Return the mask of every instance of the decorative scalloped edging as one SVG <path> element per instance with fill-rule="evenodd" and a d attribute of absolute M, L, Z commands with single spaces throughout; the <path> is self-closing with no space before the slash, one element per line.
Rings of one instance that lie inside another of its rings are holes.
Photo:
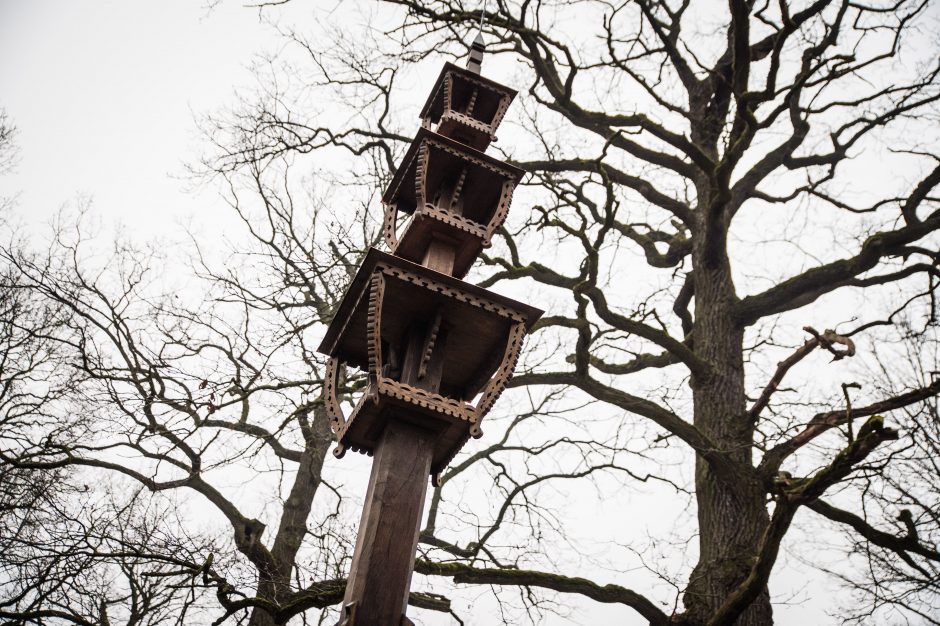
<path fill-rule="evenodd" d="M 432 137 L 426 137 L 422 142 L 422 149 L 431 143 L 436 148 L 449 153 L 465 161 L 470 162 L 500 175 L 507 179 L 514 180 L 514 176 L 511 170 L 501 168 L 492 163 L 468 153 L 436 140 Z M 419 168 L 420 166 L 420 153 L 419 155 Z"/>
<path fill-rule="evenodd" d="M 426 204 L 417 211 L 421 214 L 428 216 L 458 229 L 469 233 L 484 239 L 486 236 L 486 231 L 484 226 L 473 220 L 430 204 Z"/>
<path fill-rule="evenodd" d="M 346 421 L 344 414 L 338 400 L 337 392 L 340 364 L 338 357 L 331 357 L 327 363 L 324 379 L 324 400 L 327 413 L 329 418 L 331 429 L 335 437 L 339 438 L 339 434 L 343 431 Z"/>
<path fill-rule="evenodd" d="M 479 430 L 479 424 L 505 389 L 512 375 L 518 360 L 526 333 L 525 324 L 517 321 L 511 328 L 501 364 L 488 382 L 475 409 L 478 435 L 471 431 L 471 435 L 478 439 L 482 434 Z"/>
<path fill-rule="evenodd" d="M 397 224 L 397 203 L 383 203 L 384 209 L 383 232 L 384 240 L 389 250 L 394 251 L 398 243 L 398 239 L 396 230 Z"/>
<path fill-rule="evenodd" d="M 474 408 L 466 403 L 455 400 L 429 391 L 387 378 L 382 378 L 379 383 L 379 393 L 389 396 L 408 403 L 465 421 L 472 423 L 476 418 L 476 413 Z"/>
<path fill-rule="evenodd" d="M 514 191 L 515 185 L 511 180 L 504 182 L 497 208 L 486 228 L 486 233 L 483 242 L 484 247 L 489 247 L 493 236 L 498 228 L 503 224 L 508 214 Z"/>
<path fill-rule="evenodd" d="M 471 294 L 465 291 L 454 288 L 442 283 L 399 267 L 380 263 L 376 265 L 376 269 L 387 276 L 410 282 L 453 298 L 459 301 L 519 322 L 525 321 L 521 313 L 492 301 Z"/>
<path fill-rule="evenodd" d="M 438 126 L 446 120 L 453 121 L 468 127 L 485 135 L 492 141 L 496 139 L 493 126 L 485 123 L 459 111 L 451 110 L 447 110 L 441 116 Z"/>

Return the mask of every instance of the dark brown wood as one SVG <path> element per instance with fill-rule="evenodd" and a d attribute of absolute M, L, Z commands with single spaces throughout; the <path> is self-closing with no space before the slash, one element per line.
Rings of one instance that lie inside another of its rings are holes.
<path fill-rule="evenodd" d="M 417 207 L 427 203 L 434 204 L 442 187 L 449 187 L 456 182 L 463 169 L 467 168 L 467 179 L 464 184 L 466 205 L 473 209 L 464 209 L 464 215 L 485 225 L 499 200 L 503 180 L 518 182 L 526 172 L 514 166 L 485 154 L 468 145 L 426 129 L 420 129 L 383 195 L 382 201 L 387 204 L 395 203 L 399 212 L 413 213 Z M 422 159 L 426 160 L 424 170 L 420 167 Z"/>
<path fill-rule="evenodd" d="M 447 63 L 442 70 L 420 115 L 423 127 L 434 129 L 437 133 L 454 139 L 482 151 L 495 139 L 495 133 L 517 91 L 481 76 L 476 72 Z"/>
<path fill-rule="evenodd" d="M 456 245 L 437 237 L 432 237 L 424 254 L 422 265 L 429 268 L 447 275 L 451 275 L 453 271 L 456 253 Z"/>
<path fill-rule="evenodd" d="M 360 524 L 352 567 L 343 604 L 356 603 L 354 626 L 385 626 L 398 625 L 406 611 L 417 541 L 430 470 L 435 433 L 398 419 L 388 421 L 376 451 Z"/>
<path fill-rule="evenodd" d="M 444 308 L 444 319 L 451 327 L 441 390 L 446 396 L 450 389 L 461 390 L 454 398 L 472 398 L 480 389 L 468 389 L 475 380 L 483 384 L 477 374 L 488 363 L 491 367 L 484 377 L 492 373 L 499 364 L 491 356 L 503 353 L 509 330 L 515 322 L 524 321 L 527 332 L 542 313 L 538 309 L 389 254 L 374 249 L 369 252 L 342 302 L 318 350 L 322 353 L 337 357 L 344 363 L 364 370 L 368 370 L 368 305 L 373 273 L 381 270 L 386 275 L 381 324 L 381 338 L 389 344 L 398 344 L 413 321 L 431 319 L 440 306 Z M 466 388 L 468 395 L 462 395 Z"/>
<path fill-rule="evenodd" d="M 430 206 L 417 209 L 412 218 L 408 221 L 400 238 L 396 236 L 394 246 L 390 248 L 396 255 L 414 262 L 424 264 L 426 252 L 434 238 L 450 240 L 455 250 L 455 257 L 451 270 L 445 273 L 460 279 L 464 276 L 478 257 L 488 236 L 487 227 L 447 211 Z"/>

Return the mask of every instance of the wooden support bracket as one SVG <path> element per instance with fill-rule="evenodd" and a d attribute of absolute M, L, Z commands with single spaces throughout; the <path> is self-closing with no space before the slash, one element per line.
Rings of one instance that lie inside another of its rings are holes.
<path fill-rule="evenodd" d="M 422 348 L 422 352 L 417 375 L 417 379 L 423 379 L 427 376 L 428 368 L 442 324 L 442 309 L 438 308 L 432 321 L 427 331 Z"/>
<path fill-rule="evenodd" d="M 394 252 L 398 246 L 397 227 L 397 203 L 394 202 L 390 203 L 384 203 L 384 219 L 383 234 L 386 245 L 390 252 Z"/>
<path fill-rule="evenodd" d="M 332 356 L 327 363 L 324 379 L 324 400 L 332 432 L 337 439 L 346 422 L 346 419 L 339 402 L 337 391 L 341 364 L 338 358 Z"/>

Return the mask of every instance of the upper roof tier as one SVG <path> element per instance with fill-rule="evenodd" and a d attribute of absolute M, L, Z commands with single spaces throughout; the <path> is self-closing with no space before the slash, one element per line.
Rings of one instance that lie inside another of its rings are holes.
<path fill-rule="evenodd" d="M 384 204 L 396 204 L 399 211 L 412 214 L 418 205 L 432 204 L 454 209 L 459 207 L 458 214 L 485 225 L 497 209 L 501 197 L 503 182 L 510 181 L 514 184 L 523 178 L 524 170 L 484 154 L 452 139 L 422 128 L 417 133 L 382 197 Z"/>
<path fill-rule="evenodd" d="M 461 68 L 451 63 L 446 63 L 437 79 L 429 97 L 420 114 L 423 126 L 481 151 L 485 150 L 490 143 L 496 139 L 495 133 L 517 91 L 483 77 L 470 69 Z"/>

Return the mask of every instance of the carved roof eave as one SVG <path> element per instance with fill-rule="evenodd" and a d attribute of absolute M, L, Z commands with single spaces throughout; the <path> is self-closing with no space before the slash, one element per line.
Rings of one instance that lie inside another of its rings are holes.
<path fill-rule="evenodd" d="M 518 182 L 526 171 L 497 159 L 464 144 L 425 128 L 418 131 L 382 197 L 382 202 L 388 204 L 395 202 L 403 183 L 414 184 L 415 175 L 413 166 L 417 161 L 420 145 L 425 139 L 460 153 L 470 160 L 478 162 L 483 166 Z"/>
<path fill-rule="evenodd" d="M 419 118 L 423 119 L 428 116 L 430 111 L 443 88 L 444 78 L 449 71 L 458 74 L 469 82 L 478 84 L 484 87 L 501 94 L 505 94 L 509 96 L 510 102 L 514 99 L 518 92 L 515 90 L 502 84 L 484 77 L 465 68 L 460 67 L 450 62 L 445 64 L 436 80 L 427 100 L 422 108 Z"/>
<path fill-rule="evenodd" d="M 423 277 L 444 287 L 465 293 L 469 296 L 518 312 L 523 319 L 527 333 L 544 312 L 529 305 L 412 262 L 397 256 L 386 253 L 371 247 L 338 307 L 332 320 L 317 351 L 330 356 L 334 356 L 343 331 L 360 299 L 368 290 L 373 272 L 378 264 L 396 266 Z"/>

